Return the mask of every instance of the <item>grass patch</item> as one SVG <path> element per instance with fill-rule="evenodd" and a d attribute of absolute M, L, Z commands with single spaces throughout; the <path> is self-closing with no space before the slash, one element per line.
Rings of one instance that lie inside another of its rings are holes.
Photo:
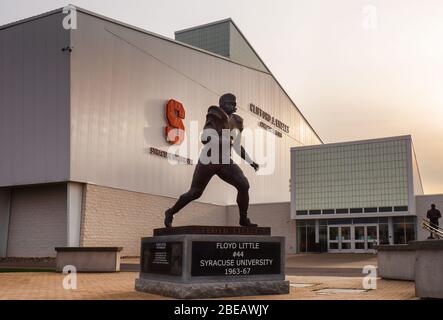
<path fill-rule="evenodd" d="M 0 268 L 0 273 L 32 273 L 37 272 L 46 273 L 51 272 L 49 273 L 54 273 L 56 272 L 55 269 L 34 269 L 28 268 L 30 269 L 24 268 Z"/>

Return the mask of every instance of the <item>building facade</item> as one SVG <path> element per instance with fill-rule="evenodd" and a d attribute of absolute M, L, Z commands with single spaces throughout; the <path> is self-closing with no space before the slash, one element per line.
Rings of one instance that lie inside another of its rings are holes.
<path fill-rule="evenodd" d="M 411 136 L 388 138 L 292 148 L 292 167 L 291 182 L 292 188 L 291 217 L 296 220 L 297 252 L 372 252 L 375 244 L 405 244 L 409 241 L 417 239 L 418 226 L 416 196 L 424 193 Z"/>
<path fill-rule="evenodd" d="M 61 9 L 0 27 L 0 231 L 0 257 L 55 257 L 54 247 L 123 246 L 123 256 L 139 256 L 141 237 L 151 236 L 155 228 L 163 227 L 164 213 L 189 186 L 201 146 L 200 137 L 208 107 L 217 104 L 221 95 L 230 91 L 237 96 L 238 112 L 255 141 L 247 149 L 264 171 L 258 173 L 235 157 L 251 184 L 249 215 L 254 222 L 271 228 L 272 234 L 286 237 L 286 252 L 370 252 L 375 243 L 402 243 L 425 236 L 419 225 L 430 200 L 443 207 L 443 195 L 424 196 L 410 136 L 325 145 L 314 130 L 233 21 L 229 19 L 175 32 L 176 39 L 169 39 L 76 7 L 76 27 L 67 30 L 63 23 L 68 15 Z M 187 206 L 174 220 L 174 225 L 238 225 L 236 190 L 215 177 L 201 198 Z M 264 155 L 259 152 L 263 145 L 271 151 Z M 184 135 L 168 135 L 178 128 Z"/>
<path fill-rule="evenodd" d="M 219 96 L 230 91 L 237 96 L 239 114 L 244 120 L 244 125 L 256 135 L 273 138 L 275 142 L 274 167 L 269 174 L 257 175 L 247 164 L 239 164 L 250 181 L 251 214 L 252 220 L 256 209 L 259 224 L 273 227 L 275 235 L 288 235 L 295 226 L 289 215 L 290 147 L 321 144 L 321 140 L 231 19 L 177 32 L 177 40 L 163 37 L 76 7 L 76 28 L 65 29 L 63 22 L 67 15 L 62 9 L 0 27 L 0 149 L 2 153 L 0 168 L 0 257 L 42 257 L 55 255 L 54 246 L 124 246 L 123 255 L 138 256 L 140 238 L 152 235 L 152 229 L 162 227 L 164 210 L 172 205 L 178 196 L 189 188 L 201 144 L 199 138 L 209 106 L 218 104 Z M 187 207 L 176 218 L 175 225 L 194 224 L 237 225 L 236 190 L 215 177 L 201 198 Z M 165 130 L 184 128 L 184 139 L 174 146 Z M 196 33 L 209 34 L 213 46 L 191 35 Z M 263 214 L 263 208 L 275 208 L 277 213 Z M 288 208 L 285 212 L 280 209 L 281 204 Z M 294 243 L 287 243 L 290 251 Z M 254 149 L 249 151 L 256 158 Z"/>

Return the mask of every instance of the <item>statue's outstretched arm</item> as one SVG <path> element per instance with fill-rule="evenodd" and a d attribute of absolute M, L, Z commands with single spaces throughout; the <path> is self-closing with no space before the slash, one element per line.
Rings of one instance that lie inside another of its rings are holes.
<path fill-rule="evenodd" d="M 241 134 L 238 134 L 234 139 L 233 143 L 233 147 L 236 153 L 244 160 L 253 167 L 256 172 L 259 168 L 258 164 L 256 164 L 248 154 L 244 148 L 241 144 Z"/>

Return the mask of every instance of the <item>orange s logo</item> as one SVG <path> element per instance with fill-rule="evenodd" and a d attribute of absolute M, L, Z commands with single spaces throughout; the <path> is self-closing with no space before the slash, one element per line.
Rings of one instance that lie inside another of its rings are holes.
<path fill-rule="evenodd" d="M 180 144 L 183 142 L 184 138 L 185 127 L 183 123 L 183 119 L 185 119 L 185 110 L 182 104 L 176 100 L 170 99 L 166 105 L 166 117 L 168 124 L 165 128 L 165 136 L 167 141 L 171 144 Z"/>

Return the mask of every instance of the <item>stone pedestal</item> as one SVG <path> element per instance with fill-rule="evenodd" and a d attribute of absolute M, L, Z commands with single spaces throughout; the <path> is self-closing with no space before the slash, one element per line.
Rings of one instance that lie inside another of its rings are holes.
<path fill-rule="evenodd" d="M 443 240 L 428 240 L 424 241 L 415 241 L 410 244 L 416 247 L 415 282 L 416 292 L 416 296 L 422 298 L 426 298 L 443 299 Z"/>
<path fill-rule="evenodd" d="M 73 266 L 76 268 L 76 272 L 120 272 L 120 256 L 123 248 L 119 247 L 63 247 L 55 248 L 57 253 L 56 262 L 56 272 L 63 272 L 64 267 L 69 266 Z"/>
<path fill-rule="evenodd" d="M 285 294 L 289 293 L 289 282 L 285 280 L 284 268 L 285 260 L 285 251 L 284 237 L 270 237 L 270 228 L 214 227 L 191 226 L 187 227 L 160 229 L 154 231 L 154 237 L 142 239 L 141 250 L 141 269 L 140 276 L 135 285 L 137 291 L 157 294 L 182 299 L 192 299 L 255 295 Z"/>
<path fill-rule="evenodd" d="M 384 279 L 403 280 L 414 281 L 415 275 L 416 253 L 416 247 L 411 245 L 381 245 L 376 247 L 377 251 L 379 276 Z"/>
<path fill-rule="evenodd" d="M 443 299 L 443 240 L 428 240 L 424 241 L 412 241 L 407 245 L 383 245 L 377 247 L 378 253 L 378 269 L 382 278 L 392 279 L 409 280 L 415 281 L 416 296 L 422 298 L 432 298 Z"/>

